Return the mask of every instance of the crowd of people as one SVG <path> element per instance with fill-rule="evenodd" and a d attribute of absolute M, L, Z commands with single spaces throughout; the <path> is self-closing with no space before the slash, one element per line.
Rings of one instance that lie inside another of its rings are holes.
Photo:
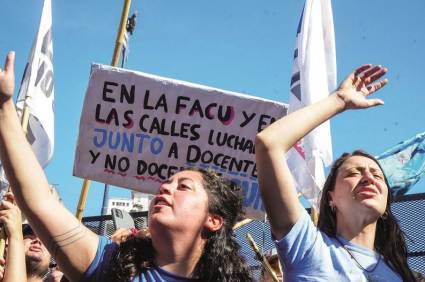
<path fill-rule="evenodd" d="M 127 232 L 119 243 L 95 234 L 79 222 L 50 192 L 48 182 L 21 128 L 12 97 L 14 89 L 14 52 L 7 54 L 4 70 L 0 70 L 0 156 L 13 193 L 1 202 L 0 217 L 8 236 L 7 260 L 2 262 L 3 281 L 38 281 L 52 271 L 48 263 L 51 253 L 64 275 L 60 281 L 172 281 L 254 281 L 248 266 L 240 254 L 240 248 L 232 228 L 243 216 L 242 191 L 238 186 L 214 172 L 194 169 L 180 171 L 161 184 L 150 206 L 148 220 L 148 230 L 131 237 Z M 316 227 L 299 201 L 290 170 L 284 156 L 295 143 L 325 121 L 349 109 L 364 109 L 384 104 L 381 99 L 372 99 L 368 96 L 384 87 L 388 80 L 380 80 L 388 70 L 380 66 L 364 65 L 357 69 L 344 80 L 335 92 L 325 99 L 282 118 L 259 133 L 256 138 L 256 154 L 260 189 L 281 263 L 277 269 L 283 271 L 284 281 L 417 281 L 407 262 L 407 252 L 404 235 L 391 211 L 389 185 L 382 169 L 374 157 L 360 150 L 344 154 L 334 162 L 322 192 L 318 225 Z M 22 228 L 19 209 L 25 214 L 32 228 L 26 225 Z"/>

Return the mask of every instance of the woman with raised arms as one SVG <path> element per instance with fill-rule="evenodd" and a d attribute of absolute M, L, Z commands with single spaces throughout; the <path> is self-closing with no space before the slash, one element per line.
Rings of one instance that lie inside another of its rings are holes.
<path fill-rule="evenodd" d="M 280 119 L 258 134 L 256 140 L 256 153 L 259 181 L 263 200 L 270 222 L 272 231 L 284 269 L 286 281 L 415 281 L 407 264 L 407 252 L 403 234 L 390 209 L 391 194 L 387 180 L 377 160 L 372 156 L 362 151 L 344 154 L 334 162 L 322 191 L 318 227 L 314 226 L 307 213 L 298 200 L 293 178 L 284 156 L 297 142 L 315 128 L 335 115 L 350 109 L 362 109 L 382 105 L 383 101 L 379 99 L 368 99 L 368 96 L 384 86 L 388 80 L 379 80 L 388 70 L 380 66 L 362 65 L 345 79 L 336 91 L 326 98 Z M 365 143 L 368 137 L 364 136 Z"/>
<path fill-rule="evenodd" d="M 18 205 L 26 216 L 38 235 L 54 257 L 67 277 L 74 281 L 230 281 L 252 281 L 250 274 L 239 253 L 239 247 L 233 232 L 232 227 L 242 214 L 242 195 L 240 190 L 232 183 L 209 171 L 189 170 L 178 172 L 160 186 L 159 193 L 152 201 L 149 213 L 149 224 L 148 235 L 130 239 L 119 245 L 93 233 L 82 224 L 51 195 L 46 177 L 24 135 L 19 122 L 12 98 L 14 87 L 14 53 L 10 52 L 7 57 L 4 70 L 0 70 L 0 147 L 1 159 Z"/>

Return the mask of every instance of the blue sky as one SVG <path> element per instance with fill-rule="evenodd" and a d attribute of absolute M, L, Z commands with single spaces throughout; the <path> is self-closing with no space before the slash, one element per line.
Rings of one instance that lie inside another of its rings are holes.
<path fill-rule="evenodd" d="M 136 30 L 131 40 L 131 47 L 127 68 L 202 84 L 284 102 L 288 102 L 288 96 L 296 29 L 303 4 L 301 0 L 278 1 L 228 0 L 207 1 L 203 0 L 169 1 L 161 0 L 133 0 L 131 11 L 138 10 L 139 14 Z M 364 63 L 383 64 L 389 68 L 389 85 L 377 95 L 386 101 L 385 106 L 364 111 L 349 112 L 331 120 L 334 156 L 358 148 L 363 148 L 376 155 L 397 143 L 425 130 L 425 87 L 423 82 L 425 75 L 425 56 L 423 52 L 425 44 L 425 1 L 413 0 L 407 2 L 392 0 L 358 1 L 333 1 L 336 41 L 338 76 L 338 82 L 355 67 Z M 71 176 L 80 116 L 90 68 L 92 62 L 108 64 L 111 60 L 123 1 L 94 0 L 90 1 L 53 1 L 53 32 L 55 87 L 55 148 L 54 157 L 46 170 L 50 182 L 57 184 L 67 207 L 74 213 L 83 180 Z M 3 59 L 9 49 L 17 52 L 16 73 L 19 82 L 38 25 L 42 6 L 42 0 L 27 1 L 2 1 L 0 12 L 0 55 Z M 85 215 L 99 215 L 102 200 L 103 184 L 93 183 L 90 189 Z M 410 193 L 425 192 L 425 181 L 421 180 Z M 111 196 L 127 196 L 130 192 L 120 189 L 113 189 Z"/>

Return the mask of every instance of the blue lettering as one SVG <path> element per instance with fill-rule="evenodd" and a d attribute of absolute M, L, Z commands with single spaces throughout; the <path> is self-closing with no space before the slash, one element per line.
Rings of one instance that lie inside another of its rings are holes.
<path fill-rule="evenodd" d="M 134 144 L 134 134 L 130 134 L 130 136 L 125 132 L 122 134 L 123 138 L 121 147 L 121 151 L 125 152 L 125 148 L 128 152 L 132 153 L 133 152 Z"/>
<path fill-rule="evenodd" d="M 98 148 L 103 147 L 105 145 L 106 141 L 106 130 L 104 129 L 95 128 L 94 131 L 97 132 L 101 133 L 101 139 L 99 140 L 100 137 L 95 135 L 93 138 L 93 144 Z"/>
<path fill-rule="evenodd" d="M 158 155 L 162 150 L 164 145 L 163 141 L 159 138 L 158 137 L 154 137 L 151 142 L 150 145 L 151 152 L 155 155 Z M 156 144 L 160 145 L 158 146 L 154 145 Z"/>

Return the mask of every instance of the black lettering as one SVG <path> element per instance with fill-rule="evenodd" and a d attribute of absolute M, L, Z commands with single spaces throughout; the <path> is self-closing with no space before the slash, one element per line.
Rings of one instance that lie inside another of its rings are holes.
<path fill-rule="evenodd" d="M 189 147 L 188 145 L 187 155 L 187 159 L 186 157 L 187 162 L 196 162 L 200 159 L 201 155 L 201 151 L 199 147 L 195 145 L 190 145 Z M 194 152 L 194 156 L 192 156 L 192 152 Z"/>
<path fill-rule="evenodd" d="M 208 144 L 210 145 L 214 145 L 213 138 L 214 134 L 214 130 L 210 130 L 208 138 Z"/>
<path fill-rule="evenodd" d="M 181 109 L 183 109 L 187 108 L 186 104 L 183 104 L 182 101 L 190 101 L 190 98 L 188 97 L 182 96 L 178 96 L 177 99 L 175 113 L 178 114 L 179 114 Z"/>
<path fill-rule="evenodd" d="M 201 157 L 201 161 L 206 164 L 212 162 L 213 158 L 213 153 L 210 151 L 208 150 L 203 153 L 202 153 Z"/>
<path fill-rule="evenodd" d="M 212 103 L 208 105 L 205 109 L 205 115 L 207 118 L 208 119 L 212 120 L 214 117 L 215 116 L 211 114 L 211 110 L 214 106 L 214 108 L 217 107 L 217 103 Z"/>
<path fill-rule="evenodd" d="M 147 168 L 147 164 L 146 162 L 142 160 L 138 160 L 137 169 L 137 174 L 140 175 L 144 174 L 145 173 Z"/>
<path fill-rule="evenodd" d="M 242 113 L 245 120 L 240 124 L 240 127 L 243 127 L 247 125 L 256 115 L 256 113 L 252 113 L 251 115 L 248 115 L 243 109 Z"/>
<path fill-rule="evenodd" d="M 171 136 L 176 137 L 180 136 L 178 130 L 176 128 L 176 122 L 174 119 L 171 124 L 171 129 L 170 134 Z"/>
<path fill-rule="evenodd" d="M 149 115 L 146 115 L 146 114 L 142 116 L 139 121 L 139 127 L 143 132 L 147 132 L 148 131 L 147 128 L 144 127 L 144 123 L 143 123 L 146 118 L 149 118 Z"/>
<path fill-rule="evenodd" d="M 119 126 L 118 114 L 116 109 L 114 108 L 112 108 L 107 118 L 106 119 L 106 123 L 109 124 L 112 122 L 110 121 L 114 121 L 115 125 L 118 126 Z"/>
<path fill-rule="evenodd" d="M 190 124 L 188 123 L 182 123 L 180 129 L 180 137 L 184 138 L 188 138 L 188 135 L 187 135 Z"/>
<path fill-rule="evenodd" d="M 123 126 L 127 128 L 132 128 L 134 124 L 133 123 L 132 117 L 133 113 L 133 111 L 132 110 L 128 110 L 124 112 L 124 115 L 125 123 L 123 123 Z"/>
<path fill-rule="evenodd" d="M 167 179 L 171 177 L 173 175 L 179 170 L 178 167 L 174 166 L 169 166 L 168 168 Z"/>
<path fill-rule="evenodd" d="M 111 98 L 106 95 L 109 93 L 113 93 L 113 89 L 108 88 L 108 86 L 118 86 L 118 83 L 107 81 L 105 81 L 102 93 L 102 99 L 107 102 L 115 102 L 115 99 Z"/>
<path fill-rule="evenodd" d="M 122 157 L 118 162 L 118 168 L 120 172 L 124 172 L 128 170 L 130 163 L 129 159 L 126 157 Z"/>
<path fill-rule="evenodd" d="M 173 158 L 178 159 L 178 150 L 177 143 L 175 142 L 173 142 L 171 146 L 168 154 L 168 158 L 175 157 Z"/>
<path fill-rule="evenodd" d="M 97 104 L 96 107 L 95 115 L 95 119 L 96 121 L 101 123 L 105 123 L 105 120 L 100 118 L 100 116 L 101 104 Z"/>
<path fill-rule="evenodd" d="M 196 125 L 192 125 L 190 129 L 192 136 L 190 138 L 191 141 L 194 141 L 199 139 L 200 138 L 200 134 L 198 133 L 196 129 L 198 129 L 202 126 L 201 125 L 195 124 Z"/>
<path fill-rule="evenodd" d="M 105 164 L 104 168 L 107 169 L 109 169 L 114 170 L 116 166 L 116 158 L 117 158 L 115 154 L 112 158 L 109 154 L 107 154 L 105 160 Z"/>
<path fill-rule="evenodd" d="M 263 114 L 260 117 L 257 131 L 260 132 L 265 128 L 262 126 L 267 126 L 268 124 L 268 122 L 264 120 L 272 118 L 271 117 L 271 116 Z"/>
<path fill-rule="evenodd" d="M 124 84 L 121 85 L 120 102 L 122 103 L 124 102 L 124 98 L 128 104 L 134 104 L 135 98 L 135 84 L 131 85 L 130 92 L 129 92 Z"/>
<path fill-rule="evenodd" d="M 89 150 L 90 154 L 92 158 L 91 164 L 95 163 L 100 154 L 100 152 L 96 153 L 95 153 L 91 150 Z"/>
<path fill-rule="evenodd" d="M 199 101 L 199 100 L 196 99 L 192 106 L 191 110 L 189 111 L 189 115 L 193 115 L 195 112 L 199 112 L 199 114 L 201 118 L 203 117 L 203 113 L 201 105 Z"/>
<path fill-rule="evenodd" d="M 169 112 L 168 111 L 167 103 L 165 94 L 162 94 L 159 99 L 155 107 L 155 111 L 156 110 L 160 107 L 162 107 L 165 113 Z"/>
<path fill-rule="evenodd" d="M 163 173 L 163 171 L 167 169 L 167 165 L 163 164 L 162 164 L 158 166 L 157 170 L 157 174 L 159 178 L 164 180 L 168 178 L 166 174 L 165 176 Z"/>
<path fill-rule="evenodd" d="M 222 146 L 226 144 L 226 139 L 228 138 L 228 134 L 227 133 L 217 132 L 216 141 L 218 146 Z M 222 137 L 220 140 L 221 135 Z"/>
<path fill-rule="evenodd" d="M 223 113 L 223 106 L 219 106 L 218 113 L 218 118 L 222 123 L 226 125 L 230 123 L 233 120 L 234 116 L 234 110 L 232 106 L 228 106 L 226 107 L 226 111 L 227 112 Z"/>
<path fill-rule="evenodd" d="M 150 91 L 148 90 L 145 91 L 144 102 L 144 109 L 147 109 L 152 110 L 153 108 L 153 106 L 148 105 L 150 93 Z"/>

